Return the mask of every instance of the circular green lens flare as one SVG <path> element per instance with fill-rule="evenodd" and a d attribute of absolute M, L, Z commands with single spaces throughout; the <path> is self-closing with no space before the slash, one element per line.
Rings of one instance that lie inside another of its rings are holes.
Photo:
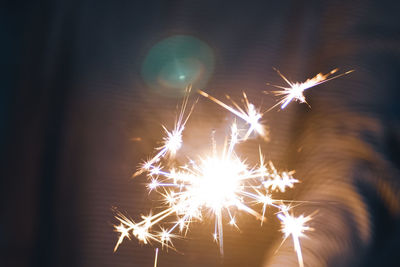
<path fill-rule="evenodd" d="M 142 76 L 147 86 L 152 90 L 163 95 L 173 97 L 178 97 L 183 95 L 186 87 L 191 84 L 195 89 L 201 89 L 206 85 L 212 74 L 214 69 L 214 57 L 212 49 L 204 42 L 192 36 L 186 35 L 174 35 L 163 40 L 154 45 L 150 50 L 147 55 L 142 66 Z"/>

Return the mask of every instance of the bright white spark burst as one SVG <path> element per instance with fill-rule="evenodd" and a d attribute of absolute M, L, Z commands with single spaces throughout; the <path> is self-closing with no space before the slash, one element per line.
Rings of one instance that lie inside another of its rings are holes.
<path fill-rule="evenodd" d="M 213 236 L 219 245 L 221 254 L 223 254 L 223 223 L 225 216 L 229 219 L 229 224 L 236 226 L 235 213 L 239 211 L 244 211 L 254 216 L 262 222 L 265 220 L 264 214 L 268 205 L 279 210 L 281 206 L 277 202 L 283 202 L 271 198 L 271 189 L 291 187 L 297 180 L 292 177 L 292 172 L 282 172 L 282 176 L 274 167 L 271 162 L 267 165 L 263 165 L 263 157 L 260 153 L 260 162 L 255 166 L 250 167 L 236 155 L 234 148 L 238 141 L 237 136 L 238 132 L 235 122 L 232 126 L 232 133 L 229 141 L 219 154 L 215 149 L 212 154 L 196 161 L 190 160 L 187 164 L 170 168 L 153 165 L 149 166 L 146 172 L 150 181 L 148 188 L 160 194 L 164 198 L 165 208 L 158 213 L 144 217 L 138 224 L 119 213 L 117 217 L 121 224 L 115 227 L 120 236 L 115 249 L 120 245 L 124 238 L 135 237 L 144 243 L 151 241 L 159 242 L 164 247 L 173 248 L 172 238 L 177 237 L 174 232 L 186 233 L 190 224 L 195 221 L 201 221 L 206 214 L 212 214 L 215 221 L 215 228 Z M 165 220 L 173 216 L 177 218 L 170 229 L 159 228 L 159 230 L 154 230 L 155 225 L 162 226 Z M 263 206 L 261 214 L 252 207 L 255 203 Z M 281 179 L 280 177 L 289 177 L 287 181 Z"/>
<path fill-rule="evenodd" d="M 154 157 L 147 161 L 143 163 L 141 168 L 133 175 L 135 176 L 140 175 L 143 171 L 153 169 L 154 172 L 154 164 L 160 161 L 160 159 L 166 156 L 172 158 L 174 157 L 182 145 L 182 134 L 185 128 L 187 122 L 194 108 L 194 103 L 186 115 L 186 110 L 191 89 L 191 86 L 188 86 L 185 91 L 185 93 L 180 107 L 180 111 L 175 122 L 173 130 L 169 131 L 163 124 L 162 127 L 164 129 L 165 135 L 163 138 L 162 146 L 157 148 L 159 151 Z"/>
<path fill-rule="evenodd" d="M 306 224 L 312 219 L 312 215 L 295 217 L 290 213 L 291 207 L 284 204 L 285 201 L 272 199 L 272 193 L 276 191 L 285 192 L 286 188 L 291 188 L 299 181 L 293 177 L 294 171 L 285 172 L 279 172 L 270 161 L 266 165 L 260 148 L 259 163 L 252 166 L 247 165 L 235 152 L 235 145 L 240 142 L 246 141 L 254 131 L 266 140 L 269 135 L 261 121 L 263 114 L 258 111 L 253 104 L 249 102 L 244 92 L 242 101 L 245 107 L 241 108 L 238 104 L 232 101 L 234 107 L 230 106 L 200 90 L 198 92 L 245 121 L 249 126 L 244 137 L 239 138 L 239 130 L 235 122 L 231 125 L 231 136 L 219 153 L 214 145 L 211 155 L 188 161 L 185 165 L 174 166 L 172 160 L 182 146 L 182 135 L 194 106 L 186 113 L 190 90 L 188 86 L 174 128 L 170 131 L 163 126 L 165 133 L 162 146 L 158 148 L 159 152 L 152 158 L 144 163 L 135 175 L 146 173 L 150 182 L 147 186 L 149 192 L 153 191 L 157 193 L 163 198 L 164 206 L 158 213 L 142 216 L 142 220 L 137 223 L 119 212 L 116 217 L 120 224 L 115 226 L 115 231 L 120 234 L 114 252 L 126 237 L 130 240 L 132 236 L 145 244 L 152 241 L 160 243 L 162 247 L 174 249 L 172 240 L 187 234 L 191 222 L 201 221 L 210 213 L 215 222 L 213 237 L 218 244 L 223 255 L 223 222 L 227 220 L 229 225 L 238 227 L 235 217 L 236 212 L 245 212 L 252 215 L 263 223 L 267 207 L 277 209 L 277 216 L 281 222 L 284 241 L 291 235 L 300 266 L 304 266 L 299 239 L 305 236 L 303 232 L 313 230 Z M 283 90 L 273 92 L 283 98 L 274 107 L 278 105 L 283 109 L 293 100 L 303 103 L 307 103 L 303 94 L 305 90 L 320 84 L 347 74 L 353 71 L 346 72 L 330 78 L 338 69 L 335 69 L 325 75 L 321 73 L 303 83 L 292 83 L 277 70 L 278 74 L 288 83 L 290 87 L 274 86 Z M 262 206 L 261 212 L 255 211 L 255 206 Z M 173 217 L 172 226 L 166 229 L 165 225 L 170 224 Z M 157 263 L 158 250 L 156 250 L 155 267 Z"/>
<path fill-rule="evenodd" d="M 304 232 L 312 230 L 314 229 L 306 225 L 312 218 L 312 215 L 307 216 L 301 215 L 297 217 L 293 216 L 294 215 L 289 214 L 289 208 L 282 205 L 281 212 L 277 216 L 280 220 L 282 224 L 281 226 L 281 230 L 284 234 L 284 242 L 290 235 L 292 238 L 295 252 L 296 252 L 299 264 L 300 267 L 304 267 L 303 257 L 301 251 L 300 240 L 299 242 L 300 237 L 305 237 Z"/>
<path fill-rule="evenodd" d="M 248 101 L 247 95 L 243 91 L 243 97 L 242 101 L 244 105 L 244 109 L 240 107 L 237 103 L 231 100 L 234 107 L 232 107 L 215 98 L 202 90 L 198 90 L 199 94 L 211 100 L 229 111 L 238 117 L 244 120 L 249 126 L 248 130 L 242 139 L 244 141 L 248 139 L 252 132 L 256 132 L 258 134 L 266 140 L 268 140 L 268 132 L 265 125 L 263 125 L 261 121 L 263 114 L 256 109 L 254 105 Z M 231 97 L 225 96 L 229 99 Z"/>
<path fill-rule="evenodd" d="M 215 141 L 211 154 L 194 160 L 190 160 L 184 165 L 173 166 L 170 155 L 174 155 L 179 149 L 182 144 L 182 132 L 192 110 L 184 117 L 185 110 L 187 105 L 189 90 L 188 90 L 183 102 L 177 122 L 174 129 L 171 133 L 166 130 L 167 134 L 163 145 L 157 155 L 143 165 L 138 173 L 146 173 L 149 180 L 148 189 L 157 193 L 163 198 L 164 206 L 158 213 L 142 216 L 142 220 L 137 223 L 119 212 L 116 217 L 121 224 L 115 226 L 115 231 L 120 234 L 114 250 L 122 243 L 125 238 L 131 239 L 132 236 L 145 244 L 152 241 L 160 243 L 162 247 L 174 249 L 173 240 L 187 234 L 191 222 L 200 221 L 210 214 L 215 222 L 213 235 L 214 239 L 219 245 L 221 256 L 223 252 L 223 227 L 224 221 L 233 226 L 238 227 L 235 217 L 237 212 L 245 212 L 264 222 L 267 207 L 277 209 L 279 214 L 288 209 L 283 200 L 277 200 L 272 198 L 273 191 L 280 191 L 284 192 L 286 188 L 290 188 L 299 181 L 293 177 L 294 172 L 278 172 L 272 163 L 264 164 L 264 158 L 260 148 L 259 163 L 252 166 L 250 166 L 235 153 L 235 145 L 246 140 L 253 131 L 263 133 L 260 129 L 265 127 L 258 125 L 261 116 L 247 100 L 245 94 L 246 112 L 239 108 L 235 110 L 203 92 L 201 94 L 213 100 L 235 114 L 249 122 L 250 126 L 244 138 L 239 139 L 239 130 L 235 122 L 231 125 L 231 134 L 220 152 L 216 149 Z M 254 208 L 258 205 L 262 207 L 260 213 Z M 167 223 L 171 225 L 171 219 L 173 225 L 166 228 Z M 179 146 L 174 145 L 178 139 Z"/>
<path fill-rule="evenodd" d="M 297 101 L 308 104 L 306 100 L 304 95 L 304 91 L 308 89 L 331 80 L 349 74 L 355 70 L 351 70 L 344 73 L 339 74 L 335 76 L 331 77 L 330 76 L 338 71 L 338 69 L 335 69 L 326 74 L 319 73 L 315 77 L 308 79 L 304 82 L 300 83 L 301 82 L 292 82 L 287 79 L 279 70 L 275 69 L 276 71 L 281 77 L 290 87 L 286 87 L 277 85 L 272 85 L 273 86 L 282 90 L 277 91 L 273 91 L 274 94 L 278 96 L 282 96 L 278 103 L 271 108 L 272 109 L 277 106 L 281 104 L 281 109 L 284 109 L 292 100 Z M 266 83 L 270 85 L 272 84 Z"/>

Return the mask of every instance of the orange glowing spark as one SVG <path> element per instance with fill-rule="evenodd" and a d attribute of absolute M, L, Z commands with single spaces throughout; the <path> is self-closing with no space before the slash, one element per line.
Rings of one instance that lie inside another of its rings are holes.
<path fill-rule="evenodd" d="M 282 96 L 282 97 L 277 104 L 270 108 L 270 110 L 274 108 L 279 105 L 281 105 L 281 109 L 284 109 L 292 100 L 297 101 L 308 104 L 306 100 L 304 95 L 304 91 L 308 89 L 321 84 L 340 77 L 349 74 L 355 70 L 352 70 L 342 73 L 330 78 L 328 77 L 330 76 L 338 71 L 338 69 L 334 69 L 326 74 L 319 73 L 315 77 L 308 79 L 304 82 L 300 83 L 301 82 L 292 82 L 287 79 L 279 70 L 275 69 L 276 71 L 281 77 L 290 87 L 286 87 L 277 85 L 271 85 L 282 90 L 277 91 L 273 91 L 274 94 L 278 96 Z M 267 83 L 268 86 L 272 84 Z M 264 93 L 268 93 L 266 90 Z"/>

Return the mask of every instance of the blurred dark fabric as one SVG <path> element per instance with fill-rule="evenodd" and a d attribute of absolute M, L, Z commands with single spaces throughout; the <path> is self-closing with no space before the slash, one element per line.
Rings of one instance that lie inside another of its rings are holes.
<path fill-rule="evenodd" d="M 318 212 L 313 221 L 309 239 L 302 239 L 306 266 L 399 266 L 397 253 L 400 248 L 400 180 L 399 175 L 400 123 L 400 71 L 400 7 L 397 1 L 126 1 L 51 1 L 10 1 L 2 4 L 0 20 L 2 77 L 0 94 L 1 154 L 0 207 L 0 266 L 153 266 L 154 247 L 139 245 L 136 240 L 124 242 L 117 252 L 112 253 L 118 235 L 113 231 L 113 206 L 135 218 L 154 207 L 145 189 L 145 178 L 130 179 L 138 164 L 150 154 L 161 138 L 161 123 L 172 124 L 179 98 L 163 96 L 149 90 L 140 75 L 143 60 L 151 47 L 166 37 L 179 34 L 191 35 L 207 43 L 215 53 L 215 70 L 205 89 L 217 97 L 228 94 L 237 99 L 244 89 L 251 101 L 268 109 L 276 99 L 261 92 L 272 89 L 266 83 L 282 84 L 282 80 L 271 67 L 276 67 L 297 82 L 337 67 L 342 71 L 356 69 L 352 74 L 309 90 L 306 95 L 312 109 L 303 104 L 290 104 L 286 110 L 264 115 L 271 130 L 271 141 L 263 146 L 264 153 L 282 169 L 296 169 L 296 177 L 303 181 L 283 197 L 310 202 L 296 208 L 295 214 Z M 279 223 L 270 212 L 271 220 L 262 226 L 250 216 L 239 217 L 241 232 L 225 228 L 225 257 L 221 259 L 211 237 L 212 222 L 193 225 L 186 240 L 176 241 L 176 248 L 185 255 L 172 251 L 160 253 L 158 266 L 298 266 L 290 239 L 274 254 L 280 240 Z M 232 116 L 206 99 L 200 99 L 187 130 L 187 136 L 207 136 L 212 129 L 223 127 Z M 251 142 L 242 149 L 246 152 L 257 151 L 258 141 Z"/>

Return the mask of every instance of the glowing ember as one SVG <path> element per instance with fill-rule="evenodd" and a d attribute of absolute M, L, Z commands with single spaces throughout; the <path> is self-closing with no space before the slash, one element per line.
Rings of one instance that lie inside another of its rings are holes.
<path fill-rule="evenodd" d="M 315 77 L 308 79 L 303 83 L 297 82 L 292 82 L 287 79 L 279 70 L 275 69 L 282 78 L 290 87 L 286 87 L 277 85 L 271 85 L 282 90 L 277 91 L 273 91 L 274 94 L 278 96 L 282 96 L 278 103 L 271 108 L 272 109 L 277 106 L 281 104 L 281 109 L 284 109 L 292 100 L 297 101 L 308 104 L 306 101 L 304 94 L 304 91 L 315 86 L 340 77 L 349 74 L 355 70 L 351 70 L 346 72 L 329 78 L 330 76 L 338 71 L 338 69 L 335 69 L 326 74 L 319 73 Z M 266 84 L 270 85 L 269 83 Z"/>

